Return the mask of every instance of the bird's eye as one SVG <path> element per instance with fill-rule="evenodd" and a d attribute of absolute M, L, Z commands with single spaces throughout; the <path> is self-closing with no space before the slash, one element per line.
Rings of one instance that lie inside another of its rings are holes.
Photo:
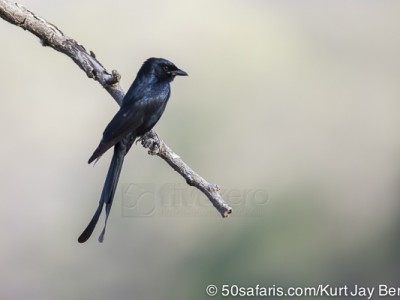
<path fill-rule="evenodd" d="M 163 66 L 163 70 L 167 73 L 169 73 L 169 69 L 168 66 Z"/>

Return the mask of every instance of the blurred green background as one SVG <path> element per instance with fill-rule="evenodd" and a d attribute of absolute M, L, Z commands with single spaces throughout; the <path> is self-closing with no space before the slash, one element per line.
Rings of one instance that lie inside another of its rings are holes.
<path fill-rule="evenodd" d="M 121 84 L 126 91 L 144 60 L 152 56 L 167 58 L 189 73 L 189 77 L 176 79 L 172 84 L 172 96 L 164 116 L 155 128 L 161 138 L 195 170 L 209 181 L 221 185 L 226 200 L 235 209 L 230 218 L 222 219 L 203 196 L 185 185 L 183 179 L 159 158 L 149 156 L 140 145 L 134 147 L 126 158 L 104 244 L 97 243 L 100 227 L 86 244 L 77 244 L 77 238 L 92 216 L 98 202 L 111 154 L 107 153 L 93 168 L 86 161 L 100 140 L 103 129 L 118 109 L 117 105 L 97 83 L 90 79 L 67 57 L 41 45 L 36 37 L 1 20 L 0 91 L 1 164 L 0 257 L 0 299 L 208 299 L 205 289 L 208 284 L 250 286 L 315 286 L 319 284 L 376 286 L 381 283 L 396 286 L 399 277 L 400 109 L 400 1 L 255 1 L 235 0 L 67 1 L 24 0 L 21 4 L 58 26 L 64 32 L 94 52 L 107 69 L 117 69 L 122 76 Z"/>

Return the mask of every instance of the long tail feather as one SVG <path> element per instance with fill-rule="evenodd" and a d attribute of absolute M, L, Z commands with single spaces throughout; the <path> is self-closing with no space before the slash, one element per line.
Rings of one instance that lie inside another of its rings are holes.
<path fill-rule="evenodd" d="M 106 205 L 106 224 L 109 215 L 115 192 L 118 181 L 122 167 L 124 159 L 125 151 L 122 150 L 119 143 L 114 148 L 114 152 L 113 156 L 107 175 L 102 192 L 98 207 L 92 219 L 85 230 L 83 232 L 78 239 L 78 243 L 84 243 L 89 239 L 92 234 L 101 214 L 104 205 Z M 102 233 L 101 237 L 101 243 L 104 237 L 104 233 Z M 105 226 L 103 230 L 105 232 Z"/>
<path fill-rule="evenodd" d="M 128 152 L 136 137 L 133 133 L 128 136 L 114 146 L 114 152 L 113 156 L 107 175 L 99 203 L 98 207 L 92 219 L 85 230 L 83 232 L 78 239 L 78 243 L 83 243 L 87 241 L 92 234 L 101 214 L 104 204 L 106 213 L 105 224 L 103 229 L 99 237 L 99 242 L 103 242 L 108 219 L 112 205 L 116 189 L 121 171 L 125 155 Z"/>
<path fill-rule="evenodd" d="M 116 189 L 124 160 L 125 152 L 121 144 L 119 142 L 114 148 L 114 153 L 109 170 L 107 175 L 102 194 L 101 199 L 103 199 L 103 203 L 105 204 L 105 212 L 106 214 L 105 219 L 105 223 L 102 231 L 99 237 L 99 242 L 103 242 L 108 219 L 112 205 Z"/>

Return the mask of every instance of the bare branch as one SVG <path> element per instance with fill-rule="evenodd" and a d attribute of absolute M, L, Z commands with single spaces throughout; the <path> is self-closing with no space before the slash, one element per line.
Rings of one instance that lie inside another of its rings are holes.
<path fill-rule="evenodd" d="M 120 106 L 125 94 L 119 84 L 120 76 L 117 71 L 108 72 L 97 59 L 92 51 L 88 51 L 74 40 L 65 35 L 59 28 L 25 8 L 17 3 L 13 3 L 6 0 L 0 0 L 0 17 L 12 24 L 16 25 L 30 32 L 39 38 L 43 46 L 48 46 L 68 56 L 85 72 L 88 77 L 97 81 L 103 86 Z M 142 145 L 149 150 L 149 154 L 154 154 L 162 158 L 176 171 L 183 176 L 188 184 L 197 188 L 204 193 L 224 218 L 232 212 L 232 208 L 226 204 L 219 193 L 219 188 L 216 184 L 211 184 L 197 174 L 176 154 L 160 139 L 154 131 L 151 131 L 142 137 Z"/>
<path fill-rule="evenodd" d="M 197 188 L 205 194 L 223 217 L 227 217 L 232 212 L 232 208 L 226 204 L 219 193 L 220 189 L 218 185 L 208 183 L 206 180 L 196 173 L 175 153 L 163 142 L 153 130 L 151 130 L 144 135 L 142 139 L 142 145 L 149 150 L 149 154 L 158 156 L 165 160 L 169 165 L 183 177 L 186 179 L 186 183 Z"/>
<path fill-rule="evenodd" d="M 96 58 L 92 51 L 88 52 L 83 46 L 67 36 L 59 29 L 54 25 L 25 8 L 17 3 L 13 3 L 6 0 L 0 0 L 0 17 L 12 24 L 16 25 L 30 32 L 39 38 L 43 46 L 48 46 L 56 50 L 65 54 L 69 57 L 85 72 L 88 77 L 96 80 L 108 91 L 118 104 L 121 104 L 124 94 L 119 84 L 120 76 L 116 71 L 108 72 Z"/>

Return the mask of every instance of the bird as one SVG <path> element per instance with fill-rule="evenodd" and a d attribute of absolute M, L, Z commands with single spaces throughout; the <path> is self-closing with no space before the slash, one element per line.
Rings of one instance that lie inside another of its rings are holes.
<path fill-rule="evenodd" d="M 98 239 L 99 242 L 103 242 L 108 219 L 125 156 L 127 154 L 135 140 L 142 137 L 145 133 L 151 130 L 159 120 L 165 109 L 171 93 L 170 84 L 176 76 L 189 76 L 186 72 L 176 67 L 174 63 L 162 58 L 155 58 L 153 57 L 146 60 L 139 70 L 135 79 L 123 99 L 119 110 L 106 127 L 101 140 L 99 144 L 88 161 L 89 164 L 99 159 L 108 150 L 114 146 L 114 151 L 113 155 L 100 198 L 98 207 L 87 227 L 78 238 L 78 243 L 83 243 L 87 241 L 92 234 L 102 212 L 104 205 L 106 215 L 103 229 Z"/>

